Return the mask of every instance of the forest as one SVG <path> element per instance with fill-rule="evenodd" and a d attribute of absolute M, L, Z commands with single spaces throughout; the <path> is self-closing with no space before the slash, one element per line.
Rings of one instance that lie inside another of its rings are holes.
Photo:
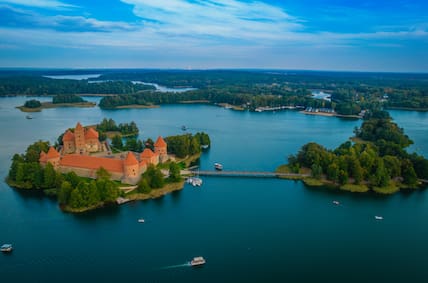
<path fill-rule="evenodd" d="M 211 103 L 226 103 L 253 111 L 258 107 L 271 106 L 298 106 L 320 108 L 334 108 L 338 114 L 349 115 L 356 115 L 362 110 L 369 110 L 381 107 L 401 108 L 419 110 L 428 110 L 428 74 L 364 73 L 340 72 L 245 70 L 208 70 L 204 71 L 168 70 L 112 70 L 93 70 L 101 74 L 100 78 L 85 80 L 51 79 L 42 76 L 44 71 L 30 71 L 0 72 L 0 96 L 11 95 L 103 94 L 115 95 L 110 97 L 104 97 L 99 104 L 101 108 L 111 109 L 126 105 L 157 105 L 195 101 Z M 138 81 L 154 83 L 172 88 L 177 87 L 193 87 L 198 89 L 182 93 L 163 93 L 155 91 L 153 86 L 132 83 Z M 312 90 L 322 90 L 327 93 L 331 94 L 331 102 L 325 100 L 315 99 L 310 95 Z M 83 71 L 48 71 L 50 75 L 78 73 Z"/>
<path fill-rule="evenodd" d="M 341 185 L 349 184 L 362 185 L 379 192 L 401 188 L 417 188 L 419 184 L 418 179 L 428 179 L 428 160 L 414 153 L 410 154 L 405 150 L 412 142 L 402 129 L 393 122 L 387 111 L 378 110 L 372 112 L 368 115 L 360 128 L 355 129 L 356 138 L 354 143 L 347 141 L 334 150 L 328 150 L 319 144 L 311 143 L 305 144 L 297 154 L 288 156 L 288 166 L 290 170 L 297 173 L 303 168 L 309 168 L 313 178 L 327 180 L 334 184 Z"/>

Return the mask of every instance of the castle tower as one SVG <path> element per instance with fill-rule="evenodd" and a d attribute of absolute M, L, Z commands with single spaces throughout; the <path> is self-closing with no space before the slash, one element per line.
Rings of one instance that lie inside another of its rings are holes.
<path fill-rule="evenodd" d="M 159 161 L 162 162 L 166 161 L 168 159 L 167 150 L 167 144 L 161 136 L 159 136 L 154 145 L 155 153 L 159 154 Z"/>
<path fill-rule="evenodd" d="M 80 123 L 78 122 L 75 128 L 74 137 L 75 135 L 75 141 L 76 153 L 81 154 L 85 153 L 86 151 L 85 140 L 85 136 L 84 129 Z"/>
<path fill-rule="evenodd" d="M 145 148 L 143 152 L 140 155 L 140 160 L 145 162 L 148 164 L 152 164 L 156 166 L 159 162 L 159 154 L 155 154 L 151 149 L 147 148 Z"/>
<path fill-rule="evenodd" d="M 39 163 L 43 166 L 45 166 L 47 162 L 47 154 L 43 151 L 40 152 Z"/>
<path fill-rule="evenodd" d="M 58 151 L 53 147 L 51 146 L 49 149 L 49 150 L 45 157 L 44 157 L 46 161 L 47 162 L 51 163 L 56 170 L 59 165 L 60 159 L 60 155 Z M 42 159 L 42 155 L 41 153 L 41 157 Z"/>
<path fill-rule="evenodd" d="M 138 179 L 139 175 L 139 163 L 135 156 L 132 152 L 128 152 L 127 156 L 124 161 L 123 163 L 124 165 L 124 178 L 127 179 L 131 180 Z"/>
<path fill-rule="evenodd" d="M 88 128 L 85 134 L 85 136 L 86 150 L 89 152 L 96 152 L 100 150 L 99 134 L 96 130 L 92 128 Z"/>
<path fill-rule="evenodd" d="M 67 130 L 63 137 L 62 142 L 63 140 L 63 152 L 64 154 L 73 153 L 76 151 L 75 142 L 75 137 L 73 133 L 69 130 Z"/>

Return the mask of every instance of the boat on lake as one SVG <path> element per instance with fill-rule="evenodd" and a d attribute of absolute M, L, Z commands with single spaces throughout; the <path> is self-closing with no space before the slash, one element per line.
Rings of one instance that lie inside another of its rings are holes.
<path fill-rule="evenodd" d="M 1 252 L 11 252 L 13 249 L 12 244 L 3 244 L 0 248 Z"/>
<path fill-rule="evenodd" d="M 143 223 L 146 221 L 142 218 L 141 218 L 139 219 L 138 220 L 139 223 Z"/>
<path fill-rule="evenodd" d="M 184 125 L 180 128 L 184 131 L 188 130 L 186 129 L 188 128 Z"/>
<path fill-rule="evenodd" d="M 201 178 L 197 177 L 191 177 L 187 179 L 187 183 L 188 183 L 195 187 L 196 186 L 201 186 L 203 182 Z"/>
<path fill-rule="evenodd" d="M 204 265 L 206 262 L 204 258 L 202 257 L 194 257 L 192 261 L 190 263 L 191 266 L 197 266 Z"/>
<path fill-rule="evenodd" d="M 220 171 L 223 170 L 223 165 L 219 163 L 214 163 L 214 165 L 215 169 Z"/>
<path fill-rule="evenodd" d="M 375 219 L 378 220 L 383 220 L 383 217 L 381 216 L 375 216 Z"/>
<path fill-rule="evenodd" d="M 333 204 L 338 205 L 340 205 L 340 202 L 335 200 L 334 199 Z"/>
<path fill-rule="evenodd" d="M 26 119 L 32 119 L 34 118 L 30 115 L 26 115 Z"/>

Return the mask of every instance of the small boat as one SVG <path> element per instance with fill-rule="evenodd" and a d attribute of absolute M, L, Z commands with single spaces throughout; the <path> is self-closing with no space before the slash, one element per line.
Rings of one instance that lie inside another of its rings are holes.
<path fill-rule="evenodd" d="M 204 265 L 206 262 L 204 258 L 202 257 L 194 257 L 192 261 L 190 262 L 191 266 L 197 266 Z"/>
<path fill-rule="evenodd" d="M 187 127 L 183 125 L 181 128 L 184 132 L 185 131 L 187 130 Z"/>
<path fill-rule="evenodd" d="M 13 244 L 3 244 L 0 248 L 1 252 L 11 252 L 13 248 L 12 245 Z"/>
<path fill-rule="evenodd" d="M 383 217 L 381 216 L 375 216 L 375 219 L 378 220 L 383 220 Z"/>
<path fill-rule="evenodd" d="M 201 186 L 202 184 L 202 179 L 198 178 L 199 177 L 196 177 L 192 178 L 192 180 L 191 184 L 194 186 Z"/>
<path fill-rule="evenodd" d="M 31 115 L 26 115 L 26 119 L 33 119 Z"/>
<path fill-rule="evenodd" d="M 223 165 L 219 163 L 214 163 L 214 165 L 215 169 L 220 171 L 223 170 Z"/>
<path fill-rule="evenodd" d="M 205 149 L 209 148 L 209 145 L 201 145 L 202 150 L 203 149 Z"/>
<path fill-rule="evenodd" d="M 138 220 L 139 223 L 143 223 L 146 221 L 142 218 L 141 218 L 139 219 Z"/>
<path fill-rule="evenodd" d="M 333 204 L 338 205 L 340 205 L 340 202 L 335 200 L 334 199 Z"/>

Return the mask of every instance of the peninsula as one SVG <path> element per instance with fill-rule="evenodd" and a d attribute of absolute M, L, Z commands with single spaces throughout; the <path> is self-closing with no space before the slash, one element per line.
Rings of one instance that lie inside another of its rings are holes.
<path fill-rule="evenodd" d="M 422 181 L 428 179 L 428 160 L 414 153 L 410 154 L 404 149 L 413 143 L 392 120 L 388 112 L 381 110 L 377 110 L 366 113 L 362 126 L 355 129 L 354 143 L 347 141 L 334 150 L 328 150 L 319 144 L 311 143 L 305 144 L 297 154 L 288 156 L 288 164 L 279 166 L 275 172 L 282 173 L 293 173 L 310 174 L 310 177 L 303 176 L 293 176 L 292 179 L 302 179 L 308 186 L 329 186 L 352 192 L 365 192 L 372 191 L 383 194 L 391 194 L 403 189 L 416 189 L 423 186 Z"/>

